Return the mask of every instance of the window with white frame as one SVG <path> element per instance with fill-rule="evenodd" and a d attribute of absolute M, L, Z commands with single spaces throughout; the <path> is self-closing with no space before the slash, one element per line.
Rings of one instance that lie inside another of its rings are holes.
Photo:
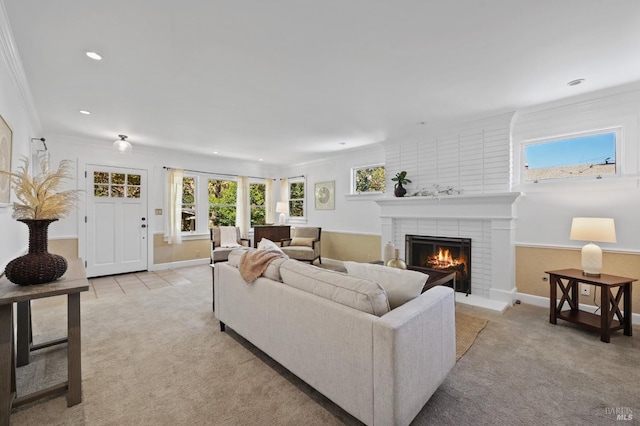
<path fill-rule="evenodd" d="M 184 176 L 183 179 L 182 202 L 181 213 L 181 232 L 188 232 L 192 233 L 196 231 L 197 227 L 197 213 L 196 209 L 197 191 L 197 178 L 194 176 Z"/>
<path fill-rule="evenodd" d="M 566 179 L 583 177 L 600 178 L 604 176 L 619 174 L 618 150 L 621 128 L 581 133 L 554 138 L 550 138 L 526 142 L 523 151 L 523 181 L 536 183 L 540 181 Z"/>
<path fill-rule="evenodd" d="M 250 226 L 253 227 L 256 225 L 264 225 L 266 222 L 265 194 L 266 190 L 266 186 L 264 182 L 249 182 L 250 201 L 250 217 L 251 215 Z"/>
<path fill-rule="evenodd" d="M 353 194 L 366 193 L 371 193 L 384 192 L 385 188 L 385 166 L 382 164 L 377 164 L 375 165 L 370 165 L 352 168 L 351 191 Z"/>
<path fill-rule="evenodd" d="M 289 218 L 305 218 L 305 183 L 304 178 L 293 178 L 289 180 Z"/>
<path fill-rule="evenodd" d="M 235 226 L 236 220 L 237 182 L 232 180 L 212 179 L 211 177 L 208 181 L 209 224 L 209 227 L 220 226 Z"/>

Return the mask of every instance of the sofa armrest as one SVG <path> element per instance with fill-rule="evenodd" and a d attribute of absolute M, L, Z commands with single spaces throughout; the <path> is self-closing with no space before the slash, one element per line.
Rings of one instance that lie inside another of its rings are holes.
<path fill-rule="evenodd" d="M 451 288 L 441 286 L 432 289 L 382 316 L 374 325 L 374 387 L 375 393 L 374 416 L 376 424 L 409 424 L 440 385 L 455 364 L 456 351 L 455 330 L 455 306 L 454 293 Z"/>

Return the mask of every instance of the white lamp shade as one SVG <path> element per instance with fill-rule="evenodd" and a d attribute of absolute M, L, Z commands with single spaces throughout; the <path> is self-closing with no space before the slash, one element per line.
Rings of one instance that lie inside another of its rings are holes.
<path fill-rule="evenodd" d="M 616 243 L 616 236 L 614 218 L 575 217 L 577 218 L 573 218 L 570 235 L 570 239 L 574 240 L 594 242 L 599 242 Z"/>
<path fill-rule="evenodd" d="M 590 241 L 590 243 L 585 245 L 581 251 L 581 262 L 584 275 L 599 277 L 602 269 L 602 249 L 592 242 L 599 242 L 616 243 L 616 237 L 614 219 L 610 218 L 573 217 L 570 235 L 570 240 Z"/>
<path fill-rule="evenodd" d="M 279 223 L 280 225 L 284 225 L 286 221 L 286 217 L 285 213 L 289 212 L 288 211 L 288 202 L 284 201 L 278 201 L 276 205 L 276 212 L 280 213 L 279 219 Z"/>

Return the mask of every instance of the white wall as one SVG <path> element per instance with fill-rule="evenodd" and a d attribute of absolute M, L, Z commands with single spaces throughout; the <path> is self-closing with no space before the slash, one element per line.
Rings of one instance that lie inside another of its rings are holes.
<path fill-rule="evenodd" d="M 0 7 L 0 114 L 13 130 L 12 171 L 19 165 L 20 156 L 30 157 L 30 138 L 40 136 L 36 129 L 38 125 L 37 120 L 33 115 L 29 103 L 24 101 L 26 87 L 19 87 L 19 81 L 23 81 L 23 75 L 21 65 L 14 60 L 11 56 L 13 42 L 5 13 L 4 7 Z M 27 226 L 11 218 L 12 211 L 11 207 L 0 207 L 0 271 L 4 271 L 4 268 L 9 261 L 26 251 L 28 246 L 28 231 Z M 15 200 L 15 196 L 12 192 L 11 201 Z"/>
<path fill-rule="evenodd" d="M 570 99 L 522 111 L 515 117 L 513 126 L 514 178 L 514 190 L 522 191 L 524 195 L 517 202 L 517 226 L 516 245 L 581 247 L 585 242 L 569 241 L 571 218 L 578 216 L 611 217 L 615 219 L 618 243 L 612 244 L 601 243 L 603 250 L 640 252 L 640 226 L 637 221 L 640 208 L 639 168 L 640 160 L 639 140 L 640 130 L 640 91 L 636 85 Z M 569 180 L 562 182 L 520 183 L 520 173 L 522 154 L 522 146 L 526 141 L 579 132 L 609 128 L 623 126 L 622 139 L 616 160 L 623 173 L 619 177 L 605 176 L 601 179 Z"/>
<path fill-rule="evenodd" d="M 165 167 L 190 169 L 205 172 L 237 175 L 238 174 L 260 177 L 274 177 L 274 171 L 263 165 L 214 156 L 208 156 L 189 154 L 176 150 L 167 150 L 137 146 L 133 140 L 133 151 L 131 155 L 122 155 L 112 149 L 112 141 L 107 141 L 87 138 L 83 140 L 57 136 L 52 136 L 47 138 L 52 165 L 63 159 L 69 159 L 76 162 L 78 179 L 73 183 L 79 189 L 85 190 L 85 181 L 84 174 L 87 164 L 142 169 L 147 171 L 148 179 L 148 214 L 150 231 L 149 238 L 151 249 L 152 233 L 164 232 L 165 216 L 167 211 L 166 198 L 166 185 L 167 177 Z M 84 252 L 83 242 L 85 206 L 82 202 L 76 212 L 50 228 L 50 238 L 80 238 L 80 257 Z M 208 229 L 202 231 L 202 238 L 208 238 Z M 155 209 L 162 209 L 162 215 L 155 215 Z"/>
<path fill-rule="evenodd" d="M 424 189 L 429 190 L 435 185 L 463 190 L 465 194 L 479 194 L 501 192 L 508 192 L 510 188 L 510 126 L 513 112 L 441 129 L 433 128 L 417 129 L 415 133 L 396 140 L 389 140 L 384 143 L 386 153 L 387 185 L 392 190 L 393 186 L 390 180 L 397 173 L 403 170 L 407 171 L 407 177 L 413 182 L 406 186 L 408 195 Z"/>
<path fill-rule="evenodd" d="M 351 168 L 368 165 L 384 163 L 384 150 L 381 145 L 377 144 L 363 148 L 347 150 L 338 155 L 312 163 L 304 164 L 280 171 L 282 177 L 305 175 L 306 179 L 306 212 L 307 226 L 321 226 L 323 231 L 342 232 L 380 235 L 380 214 L 378 205 L 370 198 L 365 195 L 361 196 L 354 195 L 350 197 L 351 179 Z M 316 210 L 314 203 L 314 185 L 318 182 L 331 181 L 335 181 L 335 210 Z"/>

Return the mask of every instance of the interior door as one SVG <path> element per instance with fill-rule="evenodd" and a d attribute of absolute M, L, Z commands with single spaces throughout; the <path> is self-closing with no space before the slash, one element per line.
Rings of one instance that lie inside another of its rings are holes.
<path fill-rule="evenodd" d="M 87 165 L 86 212 L 85 221 L 87 242 L 86 247 L 87 276 L 92 277 L 147 270 L 147 242 L 148 232 L 147 203 L 147 175 L 145 170 L 94 165 Z"/>

